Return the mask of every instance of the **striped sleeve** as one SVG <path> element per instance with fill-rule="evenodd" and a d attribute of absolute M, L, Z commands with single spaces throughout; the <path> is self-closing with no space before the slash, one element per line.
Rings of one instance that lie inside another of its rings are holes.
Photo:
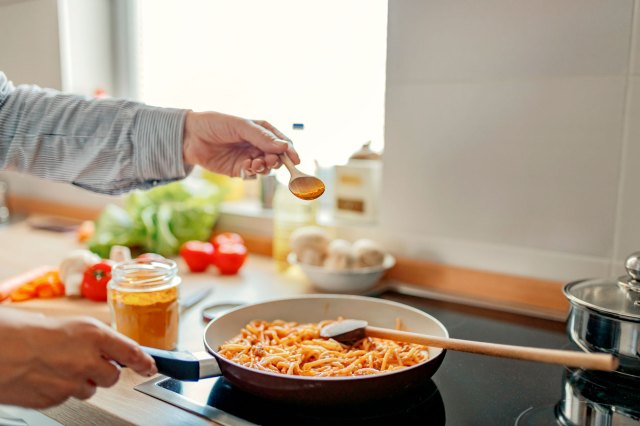
<path fill-rule="evenodd" d="M 143 189 L 184 178 L 190 172 L 190 168 L 184 164 L 182 151 L 183 129 L 186 110 L 151 107 L 143 104 L 124 100 L 108 99 L 94 100 L 31 86 L 14 87 L 0 71 L 0 170 L 11 170 L 30 174 L 46 179 L 69 183 L 96 192 L 107 194 L 118 194 L 137 188 Z"/>

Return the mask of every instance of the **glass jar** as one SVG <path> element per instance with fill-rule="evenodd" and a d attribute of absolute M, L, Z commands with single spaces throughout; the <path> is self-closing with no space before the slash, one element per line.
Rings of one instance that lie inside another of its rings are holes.
<path fill-rule="evenodd" d="M 273 203 L 274 212 L 273 217 L 273 246 L 272 250 L 277 272 L 283 272 L 287 270 L 289 266 L 287 259 L 290 249 L 290 238 L 292 233 L 298 228 L 315 224 L 316 205 L 316 201 L 308 201 L 299 199 L 290 192 L 287 186 L 279 183 L 276 188 Z"/>
<path fill-rule="evenodd" d="M 178 339 L 179 319 L 179 307 L 178 298 L 181 279 L 177 274 L 177 266 L 174 261 L 167 259 L 136 259 L 116 264 L 112 271 L 112 278 L 108 285 L 108 301 L 110 308 L 112 320 L 112 324 L 117 331 L 131 338 L 142 345 L 162 349 L 171 350 L 176 348 Z"/>

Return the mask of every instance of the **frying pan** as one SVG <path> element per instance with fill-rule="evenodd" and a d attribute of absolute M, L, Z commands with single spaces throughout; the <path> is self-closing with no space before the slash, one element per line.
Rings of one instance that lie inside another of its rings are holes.
<path fill-rule="evenodd" d="M 445 326 L 433 317 L 417 309 L 395 302 L 367 297 L 347 295 L 309 295 L 300 297 L 273 300 L 239 307 L 222 315 L 208 324 L 204 332 L 204 345 L 207 351 L 199 353 L 163 351 L 151 348 L 143 349 L 155 359 L 159 373 L 179 380 L 196 381 L 204 378 L 221 376 L 242 390 L 268 399 L 306 404 L 333 404 L 356 403 L 380 399 L 412 390 L 429 378 L 438 370 L 447 351 L 437 348 L 429 348 L 429 359 L 413 366 L 390 372 L 366 376 L 326 377 L 293 376 L 256 370 L 231 362 L 217 353 L 219 346 L 237 335 L 246 324 L 255 319 L 271 321 L 279 319 L 301 323 L 317 322 L 342 317 L 364 319 L 374 326 L 394 328 L 397 318 L 401 319 L 406 330 L 444 337 L 449 337 Z"/>

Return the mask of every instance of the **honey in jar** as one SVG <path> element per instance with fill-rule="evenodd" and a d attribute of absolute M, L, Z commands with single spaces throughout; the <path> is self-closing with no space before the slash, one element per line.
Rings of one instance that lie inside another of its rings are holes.
<path fill-rule="evenodd" d="M 178 339 L 179 317 L 178 293 L 181 280 L 177 273 L 177 266 L 174 261 L 167 259 L 135 259 L 117 264 L 112 271 L 112 278 L 108 286 L 108 299 L 112 320 L 112 324 L 117 331 L 131 338 L 142 345 L 162 349 L 172 350 L 176 348 Z"/>

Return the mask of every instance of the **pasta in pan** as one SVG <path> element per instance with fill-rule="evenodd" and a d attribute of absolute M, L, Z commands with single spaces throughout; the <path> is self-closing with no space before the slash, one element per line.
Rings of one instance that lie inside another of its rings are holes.
<path fill-rule="evenodd" d="M 428 347 L 416 344 L 397 342 L 391 340 L 367 337 L 360 340 L 352 346 L 346 346 L 334 340 L 320 337 L 320 329 L 335 321 L 327 320 L 317 323 L 299 324 L 295 322 L 254 320 L 245 326 L 237 336 L 220 346 L 218 353 L 231 361 L 250 368 L 282 374 L 302 376 L 356 376 L 382 373 L 414 365 L 428 359 Z"/>

